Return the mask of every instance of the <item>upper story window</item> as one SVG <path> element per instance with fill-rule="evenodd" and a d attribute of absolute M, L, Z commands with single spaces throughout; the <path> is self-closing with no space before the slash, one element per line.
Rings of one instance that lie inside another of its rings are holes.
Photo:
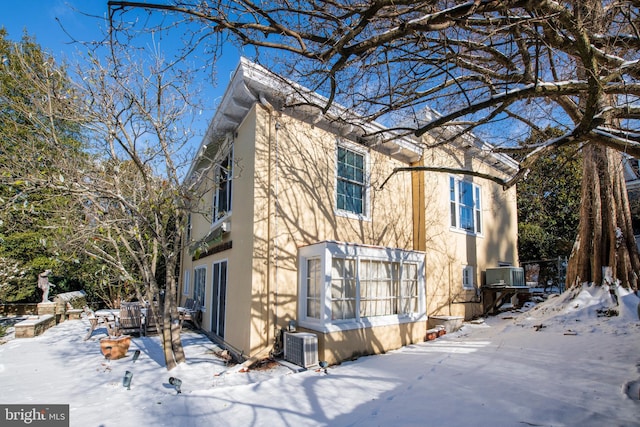
<path fill-rule="evenodd" d="M 366 154 L 341 146 L 337 146 L 337 207 L 338 211 L 359 215 L 366 215 L 367 203 L 366 176 L 367 163 Z"/>
<path fill-rule="evenodd" d="M 451 225 L 456 228 L 464 230 L 468 232 L 480 234 L 482 232 L 481 219 L 481 194 L 480 187 L 470 182 L 460 180 L 454 177 L 450 177 L 450 193 L 451 215 Z"/>
<path fill-rule="evenodd" d="M 187 217 L 186 234 L 186 241 L 189 242 L 190 242 L 192 235 L 192 220 L 191 213 L 188 213 Z"/>
<path fill-rule="evenodd" d="M 214 183 L 212 223 L 214 223 L 230 214 L 232 209 L 232 188 L 233 166 L 233 149 L 229 148 L 227 153 L 214 165 Z"/>

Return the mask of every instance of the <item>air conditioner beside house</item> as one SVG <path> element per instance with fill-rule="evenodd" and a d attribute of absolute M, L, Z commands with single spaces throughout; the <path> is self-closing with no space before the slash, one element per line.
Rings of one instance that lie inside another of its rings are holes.
<path fill-rule="evenodd" d="M 284 332 L 284 356 L 285 360 L 300 366 L 307 368 L 318 364 L 318 350 L 317 337 L 315 334 L 298 332 L 299 333 Z"/>
<path fill-rule="evenodd" d="M 502 267 L 488 268 L 486 271 L 485 282 L 487 286 L 494 287 L 498 287 L 502 286 L 507 287 L 526 287 L 524 269 L 520 267 L 506 266 L 508 267 Z"/>

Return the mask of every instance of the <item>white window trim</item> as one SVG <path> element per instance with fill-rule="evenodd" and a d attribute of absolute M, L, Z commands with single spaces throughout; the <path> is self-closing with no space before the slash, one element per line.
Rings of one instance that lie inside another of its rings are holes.
<path fill-rule="evenodd" d="M 483 192 L 481 186 L 473 182 L 464 179 L 457 176 L 451 175 L 449 178 L 447 187 L 449 196 L 449 206 L 451 205 L 450 194 L 450 180 L 454 178 L 455 186 L 454 184 L 456 213 L 456 224 L 454 225 L 450 224 L 450 230 L 460 233 L 482 237 L 484 232 L 483 215 Z M 473 209 L 474 221 L 474 231 L 468 230 L 460 226 L 461 221 L 460 214 L 459 191 L 459 185 L 461 182 L 465 182 L 471 185 L 473 190 L 473 195 L 474 205 Z M 479 203 L 479 209 L 476 209 L 475 205 L 476 201 L 476 191 L 478 192 L 480 200 Z M 476 215 L 477 212 L 479 216 L 480 231 L 478 231 L 478 225 Z"/>
<path fill-rule="evenodd" d="M 233 183 L 235 170 L 234 159 L 234 153 L 233 138 L 228 137 L 218 152 L 223 155 L 217 158 L 212 169 L 214 185 L 212 193 L 211 210 L 212 215 L 211 224 L 212 229 L 216 227 L 224 221 L 231 217 L 233 206 L 233 192 L 234 194 Z M 222 216 L 218 217 L 217 204 L 218 206 L 218 196 L 219 196 L 217 184 L 218 184 L 216 175 L 220 165 L 228 156 L 231 169 L 228 175 L 229 179 L 228 180 L 231 184 L 231 191 L 228 197 L 230 208 Z"/>
<path fill-rule="evenodd" d="M 463 289 L 467 290 L 471 290 L 475 289 L 475 276 L 474 267 L 470 265 L 462 265 L 462 285 Z M 468 278 L 469 280 L 465 280 Z"/>
<path fill-rule="evenodd" d="M 191 213 L 189 213 L 187 214 L 187 218 L 186 231 L 185 229 L 186 235 L 186 239 L 187 243 L 191 241 L 192 235 L 192 217 Z"/>
<path fill-rule="evenodd" d="M 335 242 L 322 242 L 299 249 L 299 301 L 298 322 L 300 326 L 313 330 L 326 333 L 383 326 L 389 326 L 426 320 L 425 263 L 424 253 L 396 248 L 387 248 L 367 246 Z M 339 257 L 354 258 L 358 261 L 356 268 L 359 269 L 359 259 L 367 259 L 400 262 L 408 262 L 417 264 L 418 270 L 418 311 L 414 313 L 367 317 L 363 318 L 359 317 L 359 283 L 356 301 L 356 319 L 348 319 L 332 320 L 330 292 L 332 260 L 334 256 Z M 323 302 L 320 319 L 306 318 L 306 282 L 307 272 L 306 259 L 319 257 L 321 261 L 321 267 L 324 273 L 325 280 L 321 292 L 321 298 Z"/>
<path fill-rule="evenodd" d="M 333 199 L 335 214 L 338 216 L 361 220 L 369 220 L 371 210 L 370 195 L 371 191 L 370 184 L 370 154 L 367 149 L 363 147 L 345 140 L 338 139 L 336 144 L 335 157 L 334 186 L 334 201 Z M 365 194 L 363 203 L 365 204 L 362 215 L 346 210 L 338 209 L 337 202 L 338 165 L 338 147 L 340 147 L 356 153 L 363 156 L 364 160 L 364 190 Z"/>

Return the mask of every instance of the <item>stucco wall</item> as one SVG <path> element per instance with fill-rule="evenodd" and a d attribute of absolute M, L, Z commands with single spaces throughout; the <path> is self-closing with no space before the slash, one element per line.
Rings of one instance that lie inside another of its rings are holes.
<path fill-rule="evenodd" d="M 265 242 L 264 234 L 257 235 L 255 251 L 257 259 L 262 253 L 270 251 L 272 260 L 270 293 L 273 303 L 272 317 L 277 319 L 277 323 L 281 328 L 291 320 L 296 320 L 298 303 L 298 248 L 325 240 L 332 240 L 380 246 L 413 249 L 411 187 L 410 175 L 400 176 L 380 191 L 379 186 L 395 167 L 406 165 L 372 149 L 367 151 L 370 160 L 369 215 L 361 220 L 336 213 L 336 164 L 337 136 L 282 114 L 277 119 L 279 130 L 271 133 L 272 157 L 272 204 L 271 248 Z M 253 277 L 254 293 L 264 292 L 265 287 L 262 283 L 269 276 L 262 273 Z M 256 222 L 268 210 L 262 205 L 256 208 Z M 255 192 L 267 193 L 265 188 Z M 269 132 L 258 132 L 265 135 Z"/>
<path fill-rule="evenodd" d="M 225 258 L 229 261 L 225 342 L 246 355 L 255 355 L 271 348 L 278 329 L 297 319 L 298 305 L 298 248 L 326 240 L 344 241 L 359 244 L 422 250 L 426 252 L 427 314 L 463 315 L 468 319 L 480 311 L 480 303 L 464 304 L 477 297 L 474 291 L 462 292 L 461 269 L 463 264 L 474 265 L 476 286 L 481 283 L 483 270 L 500 262 L 517 263 L 517 239 L 515 189 L 504 192 L 499 185 L 475 177 L 471 180 L 482 188 L 483 235 L 473 236 L 450 228 L 449 175 L 445 173 L 397 173 L 380 191 L 379 186 L 392 172 L 394 167 L 408 166 L 384 154 L 356 144 L 353 148 L 367 153 L 369 159 L 368 214 L 361 218 L 336 213 L 336 155 L 338 136 L 280 113 L 272 112 L 260 105 L 255 105 L 234 134 L 234 171 L 231 231 L 223 236 L 223 242 L 232 242 L 232 248 L 195 261 L 186 260 L 185 268 L 207 265 L 207 305 L 202 328 L 210 330 L 212 263 Z M 363 354 L 386 351 L 424 338 L 426 321 L 325 334 L 318 333 L 321 359 L 337 361 Z M 478 171 L 497 173 L 464 153 L 453 150 L 438 149 L 426 152 L 423 164 L 432 166 L 471 167 Z M 211 224 L 202 218 L 193 217 L 194 234 L 207 232 Z M 210 209 L 212 199 L 210 194 L 201 203 Z"/>
<path fill-rule="evenodd" d="M 468 319 L 481 314 L 481 305 L 479 297 L 475 290 L 464 290 L 462 286 L 462 266 L 467 265 L 474 267 L 474 283 L 477 288 L 482 284 L 484 271 L 489 267 L 495 267 L 501 262 L 517 265 L 517 209 L 515 187 L 505 191 L 500 185 L 486 179 L 459 174 L 455 176 L 474 183 L 480 187 L 482 203 L 482 232 L 479 236 L 451 228 L 449 186 L 450 174 L 445 173 L 425 172 L 424 178 L 425 204 L 425 250 L 427 254 L 427 306 L 429 315 L 439 314 L 461 316 Z M 500 174 L 475 158 L 460 150 L 449 149 L 429 150 L 424 157 L 424 165 L 473 168 L 472 170 L 499 176 Z"/>
<path fill-rule="evenodd" d="M 190 270 L 190 295 L 193 295 L 193 269 L 202 266 L 206 267 L 205 306 L 202 318 L 202 329 L 206 332 L 210 332 L 212 328 L 211 310 L 212 298 L 213 263 L 228 260 L 228 276 L 226 297 L 225 342 L 238 352 L 249 354 L 252 347 L 251 340 L 254 335 L 250 329 L 246 327 L 248 319 L 261 318 L 261 313 L 255 313 L 255 306 L 261 306 L 261 300 L 254 296 L 251 284 L 255 269 L 260 271 L 265 260 L 256 260 L 253 266 L 251 259 L 254 243 L 253 239 L 254 231 L 251 226 L 254 222 L 254 192 L 255 160 L 258 155 L 255 149 L 256 121 L 255 111 L 252 110 L 242 122 L 233 136 L 233 152 L 232 209 L 231 216 L 225 220 L 230 224 L 230 232 L 223 234 L 222 241 L 211 244 L 213 248 L 221 244 L 232 244 L 231 248 L 193 260 L 189 254 L 184 255 L 184 268 Z M 210 215 L 213 198 L 213 171 L 210 171 L 208 180 L 204 181 L 208 191 L 201 198 L 199 211 L 209 213 L 205 215 L 192 213 L 192 232 L 194 239 L 203 238 L 211 229 L 211 219 Z M 260 322 L 252 321 L 254 331 L 261 328 Z M 260 200 L 256 199 L 257 211 L 260 207 Z"/>
<path fill-rule="evenodd" d="M 297 317 L 298 301 L 297 252 L 299 247 L 325 240 L 334 240 L 412 249 L 411 181 L 409 175 L 380 191 L 376 190 L 394 167 L 405 165 L 380 153 L 368 151 L 370 161 L 369 214 L 365 219 L 350 218 L 336 214 L 335 205 L 336 160 L 337 136 L 284 115 L 270 115 L 269 111 L 257 106 L 257 118 L 255 156 L 253 228 L 254 237 L 251 286 L 252 286 L 250 354 L 255 353 L 272 342 L 277 327 L 282 328 Z M 236 200 L 250 201 L 236 191 L 234 195 L 234 221 L 236 213 Z M 235 227 L 232 235 L 236 254 Z M 319 337 L 323 348 L 323 337 Z"/>

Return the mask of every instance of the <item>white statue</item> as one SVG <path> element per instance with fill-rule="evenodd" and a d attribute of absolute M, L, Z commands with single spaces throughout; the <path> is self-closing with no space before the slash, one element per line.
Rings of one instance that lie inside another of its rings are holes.
<path fill-rule="evenodd" d="M 43 294 L 42 298 L 42 302 L 49 302 L 49 293 L 50 285 L 48 277 L 51 272 L 51 270 L 45 270 L 45 271 L 39 274 L 38 277 L 38 285 L 37 283 L 38 288 L 42 290 Z"/>

